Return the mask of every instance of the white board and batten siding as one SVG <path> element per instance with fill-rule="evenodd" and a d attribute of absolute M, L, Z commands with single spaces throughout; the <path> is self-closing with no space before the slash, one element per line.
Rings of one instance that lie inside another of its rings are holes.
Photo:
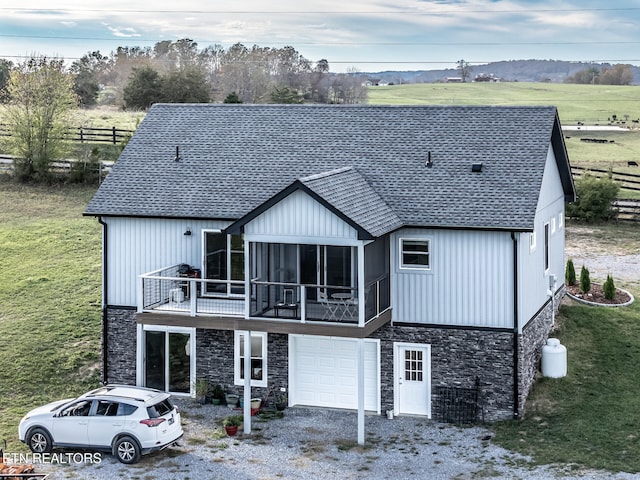
<path fill-rule="evenodd" d="M 363 243 L 357 239 L 357 231 L 342 219 L 307 194 L 301 191 L 296 191 L 291 194 L 246 224 L 244 228 L 245 240 L 254 241 L 285 243 L 347 245 L 358 245 Z"/>
<path fill-rule="evenodd" d="M 393 322 L 500 328 L 513 328 L 513 244 L 509 232 L 426 229 L 406 228 L 391 234 L 392 290 Z M 419 239 L 428 239 L 430 243 L 430 270 L 400 268 L 400 238 Z"/>
<path fill-rule="evenodd" d="M 200 232 L 204 229 L 213 230 L 225 228 L 230 222 L 193 220 L 113 217 L 107 217 L 103 219 L 108 224 L 106 242 L 108 259 L 107 286 L 108 298 L 104 300 L 108 305 L 136 306 L 137 279 L 139 275 L 177 264 L 186 263 L 197 268 L 202 268 L 202 236 Z M 193 234 L 189 236 L 184 234 L 188 227 Z"/>
<path fill-rule="evenodd" d="M 564 269 L 565 265 L 564 250 L 565 242 L 564 193 L 560 179 L 554 154 L 550 147 L 539 196 L 535 220 L 535 246 L 531 248 L 531 234 L 527 233 L 520 234 L 519 247 L 519 272 L 520 296 L 519 300 L 520 310 L 520 327 L 524 326 L 540 309 L 549 299 L 548 293 L 549 285 L 549 275 L 556 275 L 558 289 L 564 282 Z M 545 224 L 549 224 L 549 269 L 545 273 L 544 266 L 544 258 Z M 575 267 L 580 268 L 581 264 Z"/>

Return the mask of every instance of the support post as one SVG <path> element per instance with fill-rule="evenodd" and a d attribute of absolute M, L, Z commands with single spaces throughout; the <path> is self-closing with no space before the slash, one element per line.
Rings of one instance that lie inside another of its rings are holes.
<path fill-rule="evenodd" d="M 243 390 L 244 402 L 243 410 L 244 420 L 244 434 L 251 434 L 251 331 L 246 331 L 244 335 L 244 392 Z"/>
<path fill-rule="evenodd" d="M 365 250 L 364 246 L 361 242 L 357 247 L 357 286 L 358 287 L 357 294 L 358 318 L 358 327 L 364 327 L 365 323 L 365 313 L 366 309 L 365 300 Z"/>
<path fill-rule="evenodd" d="M 364 368 L 365 361 L 364 354 L 364 339 L 360 338 L 357 341 L 357 392 L 358 414 L 357 422 L 358 426 L 358 445 L 364 445 L 365 441 L 365 416 Z"/>

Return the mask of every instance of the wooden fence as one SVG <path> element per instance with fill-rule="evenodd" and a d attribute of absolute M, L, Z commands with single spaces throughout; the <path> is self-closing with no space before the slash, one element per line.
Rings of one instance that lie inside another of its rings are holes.
<path fill-rule="evenodd" d="M 128 140 L 133 134 L 134 130 L 118 129 L 115 126 L 110 128 L 76 127 L 68 129 L 63 139 L 73 142 L 104 143 L 119 144 Z M 10 132 L 5 124 L 0 123 L 0 136 L 11 136 Z"/>
<path fill-rule="evenodd" d="M 640 191 L 640 174 L 634 174 L 612 171 L 602 169 L 584 168 L 585 167 L 571 166 L 573 178 L 575 179 L 587 173 L 597 178 L 607 177 L 611 172 L 612 176 L 612 179 L 619 183 L 621 189 L 626 190 Z"/>
<path fill-rule="evenodd" d="M 621 199 L 613 202 L 612 201 L 612 205 L 617 214 L 616 216 L 617 220 L 626 221 L 640 222 L 640 200 Z"/>
<path fill-rule="evenodd" d="M 110 171 L 115 162 L 113 161 L 102 161 L 93 163 L 80 161 L 81 160 L 62 160 L 58 161 L 52 162 L 51 167 L 51 171 L 54 175 L 61 176 L 68 176 L 76 166 L 81 165 L 86 169 L 90 168 L 95 169 L 95 173 L 97 173 L 100 183 Z M 14 168 L 14 157 L 9 155 L 0 154 L 0 174 L 13 174 Z"/>

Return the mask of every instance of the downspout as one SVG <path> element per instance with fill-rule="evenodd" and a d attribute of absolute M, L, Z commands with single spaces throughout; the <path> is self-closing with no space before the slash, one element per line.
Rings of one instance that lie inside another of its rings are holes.
<path fill-rule="evenodd" d="M 108 298 L 107 294 L 108 290 L 108 284 L 107 277 L 108 273 L 107 264 L 107 243 L 108 239 L 107 230 L 108 226 L 106 222 L 103 221 L 102 217 L 98 217 L 98 221 L 102 225 L 103 229 L 102 236 L 103 234 L 102 271 L 102 358 L 103 366 L 102 383 L 106 385 L 108 381 L 108 325 L 107 304 Z"/>
<path fill-rule="evenodd" d="M 513 326 L 513 369 L 513 393 L 514 397 L 513 418 L 518 420 L 519 416 L 519 366 L 518 343 L 519 323 L 518 288 L 518 244 L 516 234 L 515 232 L 511 232 L 511 238 L 513 242 Z"/>

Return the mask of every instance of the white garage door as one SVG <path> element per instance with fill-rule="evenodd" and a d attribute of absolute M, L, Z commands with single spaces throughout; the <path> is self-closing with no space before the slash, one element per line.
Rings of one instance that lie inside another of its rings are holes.
<path fill-rule="evenodd" d="M 292 404 L 351 409 L 357 409 L 357 340 L 332 337 L 306 336 L 290 335 L 290 392 Z M 379 412 L 379 343 L 375 340 L 365 340 L 365 409 Z"/>

